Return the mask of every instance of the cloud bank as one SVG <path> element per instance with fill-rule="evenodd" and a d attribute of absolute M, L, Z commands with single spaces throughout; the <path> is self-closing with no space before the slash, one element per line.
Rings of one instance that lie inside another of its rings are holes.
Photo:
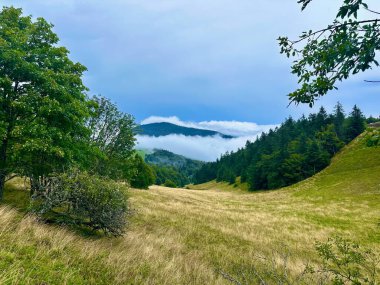
<path fill-rule="evenodd" d="M 162 122 L 166 122 L 175 124 L 181 126 L 194 128 L 211 130 L 219 132 L 228 135 L 239 137 L 243 137 L 245 136 L 250 137 L 255 136 L 260 133 L 265 132 L 276 127 L 278 125 L 259 125 L 255 123 L 250 122 L 230 121 L 212 121 L 192 122 L 188 122 L 180 120 L 177 116 L 166 117 L 154 116 L 150 116 L 141 122 L 142 125 L 146 124 Z"/>
<path fill-rule="evenodd" d="M 205 161 L 214 161 L 224 153 L 238 150 L 240 148 L 244 147 L 247 141 L 254 141 L 262 132 L 266 132 L 271 128 L 275 128 L 277 125 L 260 125 L 249 122 L 227 121 L 214 121 L 192 122 L 186 122 L 181 120 L 177 117 L 165 117 L 151 116 L 140 123 L 145 124 L 161 122 L 167 122 L 186 127 L 190 127 L 217 131 L 224 134 L 235 136 L 237 138 L 229 139 L 225 139 L 218 135 L 211 137 L 190 136 L 178 135 L 172 135 L 157 137 L 143 136 L 137 135 L 137 148 L 144 149 L 164 149 L 190 158 Z"/>

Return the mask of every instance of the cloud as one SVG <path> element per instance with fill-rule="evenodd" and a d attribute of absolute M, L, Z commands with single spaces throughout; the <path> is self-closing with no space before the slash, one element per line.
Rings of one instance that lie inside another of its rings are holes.
<path fill-rule="evenodd" d="M 141 121 L 141 125 L 162 122 L 166 122 L 174 124 L 181 126 L 195 128 L 211 130 L 219 132 L 228 135 L 239 137 L 253 137 L 260 133 L 268 131 L 269 129 L 273 129 L 278 125 L 259 125 L 255 123 L 250 122 L 230 121 L 218 121 L 214 120 L 210 121 L 195 122 L 183 121 L 175 116 L 165 117 L 155 116 L 151 116 Z"/>
<path fill-rule="evenodd" d="M 180 126 L 212 130 L 228 135 L 236 136 L 232 139 L 225 139 L 220 136 L 206 137 L 194 136 L 192 137 L 180 135 L 171 135 L 158 137 L 142 136 L 137 136 L 138 143 L 137 148 L 148 149 L 164 149 L 191 158 L 206 161 L 214 161 L 224 153 L 238 150 L 240 148 L 244 147 L 247 141 L 254 141 L 260 134 L 276 127 L 278 125 L 260 125 L 250 122 L 228 121 L 209 121 L 195 122 L 183 121 L 176 116 L 164 117 L 156 116 L 152 116 L 143 120 L 140 124 L 146 124 L 162 122 L 172 123 Z"/>
<path fill-rule="evenodd" d="M 235 151 L 245 146 L 247 140 L 252 141 L 256 139 L 256 136 L 252 136 L 240 137 L 232 139 L 224 139 L 220 136 L 206 137 L 195 136 L 191 137 L 182 135 L 170 135 L 166 136 L 157 137 L 143 136 L 137 136 L 137 142 L 138 140 L 137 148 L 142 149 L 163 149 L 194 159 L 205 161 L 214 161 L 228 151 Z"/>

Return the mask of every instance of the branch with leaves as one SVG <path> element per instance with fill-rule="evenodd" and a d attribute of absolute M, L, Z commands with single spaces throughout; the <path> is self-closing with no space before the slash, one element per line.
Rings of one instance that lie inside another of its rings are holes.
<path fill-rule="evenodd" d="M 297 103 L 307 103 L 310 107 L 314 105 L 315 101 L 322 96 L 326 95 L 329 91 L 336 89 L 337 83 L 346 79 L 352 75 L 368 70 L 379 65 L 376 59 L 376 53 L 380 48 L 380 18 L 375 17 L 372 19 L 360 19 L 358 13 L 360 9 L 367 10 L 377 16 L 378 12 L 371 9 L 361 0 L 344 0 L 343 4 L 340 8 L 334 21 L 325 28 L 320 30 L 303 32 L 298 40 L 291 40 L 287 37 L 282 37 L 278 38 L 281 49 L 281 53 L 286 55 L 289 58 L 294 57 L 292 68 L 292 73 L 298 77 L 299 88 L 288 95 L 291 102 Z M 313 0 L 299 0 L 298 3 L 302 4 L 303 11 Z"/>

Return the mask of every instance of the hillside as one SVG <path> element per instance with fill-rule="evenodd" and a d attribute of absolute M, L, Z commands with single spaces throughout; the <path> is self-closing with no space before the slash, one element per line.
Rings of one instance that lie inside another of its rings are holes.
<path fill-rule="evenodd" d="M 0 241 L 2 245 L 0 264 L 0 283 L 9 284 L 220 284 L 231 284 L 218 272 L 223 271 L 237 278 L 245 278 L 247 284 L 257 284 L 252 268 L 260 270 L 264 267 L 258 255 L 272 256 L 276 250 L 281 251 L 286 249 L 292 254 L 287 265 L 293 273 L 301 271 L 305 262 L 319 262 L 314 249 L 314 241 L 324 241 L 330 236 L 338 234 L 356 241 L 380 253 L 380 147 L 366 147 L 362 136 L 344 148 L 324 171 L 307 180 L 280 190 L 251 193 L 239 191 L 220 190 L 215 182 L 209 191 L 174 189 L 155 186 L 148 191 L 130 190 L 131 201 L 136 212 L 132 218 L 127 235 L 120 238 L 87 238 L 57 227 L 43 225 L 29 217 L 23 217 L 22 212 L 10 209 L 4 206 L 0 208 Z M 29 194 L 13 181 L 8 186 L 5 197 L 6 204 L 19 205 L 22 196 Z"/>
<path fill-rule="evenodd" d="M 234 137 L 232 136 L 226 135 L 215 131 L 193 128 L 184 127 L 169 123 L 165 122 L 159 123 L 153 123 L 149 124 L 141 125 L 136 128 L 136 133 L 139 135 L 154 136 L 154 137 L 171 135 L 174 134 L 188 136 L 199 136 L 204 137 L 220 135 L 223 138 L 229 139 Z"/>
<path fill-rule="evenodd" d="M 156 180 L 155 184 L 160 185 L 164 184 L 168 179 L 172 182 L 177 186 L 182 187 L 186 185 L 194 182 L 194 176 L 196 172 L 200 169 L 204 162 L 196 160 L 190 159 L 181 155 L 176 154 L 166 150 L 158 149 L 152 150 L 138 150 L 138 153 L 144 158 L 145 162 L 149 164 L 155 171 L 156 175 Z"/>
<path fill-rule="evenodd" d="M 146 162 L 151 164 L 158 165 L 170 166 L 179 169 L 189 167 L 195 168 L 199 168 L 203 163 L 203 162 L 187 158 L 181 155 L 176 154 L 169 151 L 165 150 L 156 149 L 151 153 L 145 155 L 145 160 Z"/>

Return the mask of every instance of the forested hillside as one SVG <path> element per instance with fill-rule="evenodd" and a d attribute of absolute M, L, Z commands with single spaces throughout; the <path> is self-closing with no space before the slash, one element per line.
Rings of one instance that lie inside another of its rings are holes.
<path fill-rule="evenodd" d="M 200 169 L 204 162 L 199 161 L 190 159 L 180 155 L 175 154 L 166 150 L 154 150 L 153 152 L 145 155 L 145 162 L 149 164 L 154 170 L 156 174 L 156 185 L 168 184 L 172 187 L 182 187 L 186 185 L 194 182 L 194 176 L 196 172 Z"/>
<path fill-rule="evenodd" d="M 322 106 L 317 114 L 311 114 L 307 117 L 303 116 L 297 121 L 290 117 L 279 127 L 261 135 L 255 142 L 247 142 L 246 147 L 233 153 L 227 153 L 215 162 L 206 164 L 197 173 L 195 177 L 197 183 L 203 183 L 215 179 L 219 181 L 224 181 L 234 184 L 237 177 L 241 176 L 241 182 L 248 182 L 250 190 L 275 189 L 296 183 L 315 174 L 327 166 L 334 155 L 346 144 L 363 132 L 365 128 L 366 120 L 359 108 L 355 106 L 347 118 L 342 107 L 338 102 L 333 113 L 329 115 Z M 377 119 L 370 118 L 370 123 Z"/>

